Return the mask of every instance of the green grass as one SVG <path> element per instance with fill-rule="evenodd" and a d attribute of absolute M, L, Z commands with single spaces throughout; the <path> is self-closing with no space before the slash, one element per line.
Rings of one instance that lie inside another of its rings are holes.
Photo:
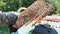
<path fill-rule="evenodd" d="M 0 34 L 2 33 L 3 34 L 8 34 L 8 29 L 7 25 L 3 26 L 0 26 Z"/>

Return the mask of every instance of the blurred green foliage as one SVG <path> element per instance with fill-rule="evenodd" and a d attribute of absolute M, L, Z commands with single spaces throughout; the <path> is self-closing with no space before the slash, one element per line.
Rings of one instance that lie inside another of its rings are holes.
<path fill-rule="evenodd" d="M 22 7 L 27 7 L 31 5 L 34 1 L 37 1 L 35 0 L 22 0 Z"/>
<path fill-rule="evenodd" d="M 27 7 L 32 4 L 35 0 L 0 0 L 0 10 L 1 10 L 5 12 L 12 11 L 17 11 L 18 9 L 19 7 L 20 9 L 19 4 L 20 6 L 19 1 L 22 2 L 21 8 L 22 7 Z"/>
<path fill-rule="evenodd" d="M 18 9 L 18 8 L 23 7 L 27 7 L 31 5 L 34 1 L 37 1 L 35 0 L 0 0 L 0 10 L 7 12 L 8 11 L 17 11 Z M 55 9 L 51 14 L 55 13 L 60 14 L 60 0 L 44 0 L 54 5 L 55 7 Z M 19 5 L 19 1 L 22 2 L 21 6 L 19 7 L 20 3 Z M 11 8 L 8 7 L 9 5 L 10 7 Z"/>
<path fill-rule="evenodd" d="M 0 0 L 0 10 L 7 12 L 8 11 L 13 11 L 11 10 L 16 11 L 18 8 L 18 0 Z M 9 8 L 9 6 L 10 6 L 10 7 Z"/>
<path fill-rule="evenodd" d="M 8 34 L 8 26 L 6 25 L 4 26 L 0 26 L 0 34 Z"/>

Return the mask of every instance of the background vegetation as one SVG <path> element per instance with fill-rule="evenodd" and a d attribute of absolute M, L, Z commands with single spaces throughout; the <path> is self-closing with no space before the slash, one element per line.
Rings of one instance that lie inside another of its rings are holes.
<path fill-rule="evenodd" d="M 23 7 L 27 7 L 33 3 L 33 2 L 37 0 L 0 0 L 0 10 L 1 10 L 5 12 L 12 11 L 17 11 L 19 9 L 17 8 Z M 55 13 L 60 14 L 60 0 L 44 0 L 54 5 L 56 9 L 55 10 L 55 11 L 51 13 Z"/>
<path fill-rule="evenodd" d="M 6 25 L 2 26 L 0 26 L 0 34 L 8 34 L 8 26 Z"/>

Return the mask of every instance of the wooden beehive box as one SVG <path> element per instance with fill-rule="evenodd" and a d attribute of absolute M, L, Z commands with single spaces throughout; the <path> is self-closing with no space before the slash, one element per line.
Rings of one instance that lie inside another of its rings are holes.
<path fill-rule="evenodd" d="M 54 10 L 54 6 L 52 6 L 52 5 L 48 3 L 43 0 L 39 0 L 35 1 L 34 3 L 31 3 L 33 4 L 29 6 L 25 11 L 21 12 L 19 17 L 18 18 L 17 22 L 16 22 L 18 26 L 20 26 L 25 23 L 33 19 L 38 17 L 39 16 L 43 17 L 47 15 L 52 11 Z M 21 19 L 21 17 L 22 17 L 22 18 Z M 20 23 L 20 24 L 19 25 L 19 23 Z"/>

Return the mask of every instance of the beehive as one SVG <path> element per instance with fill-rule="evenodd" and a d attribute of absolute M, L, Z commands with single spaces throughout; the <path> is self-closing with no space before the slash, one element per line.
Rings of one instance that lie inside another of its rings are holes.
<path fill-rule="evenodd" d="M 54 6 L 52 6 L 52 5 L 48 3 L 43 0 L 38 0 L 33 3 L 31 4 L 33 5 L 31 5 L 24 11 L 20 13 L 20 16 L 19 16 L 17 22 L 16 22 L 19 27 L 20 25 L 26 23 L 27 22 L 36 18 L 39 16 L 43 17 L 50 13 L 50 12 L 54 10 Z M 21 17 L 23 18 L 19 18 L 19 17 Z M 20 19 L 20 20 L 19 21 L 19 19 Z M 23 19 L 24 19 L 24 20 L 23 21 Z M 20 23 L 20 24 L 19 25 L 19 23 Z M 24 23 L 23 23 L 23 22 L 24 22 Z"/>

